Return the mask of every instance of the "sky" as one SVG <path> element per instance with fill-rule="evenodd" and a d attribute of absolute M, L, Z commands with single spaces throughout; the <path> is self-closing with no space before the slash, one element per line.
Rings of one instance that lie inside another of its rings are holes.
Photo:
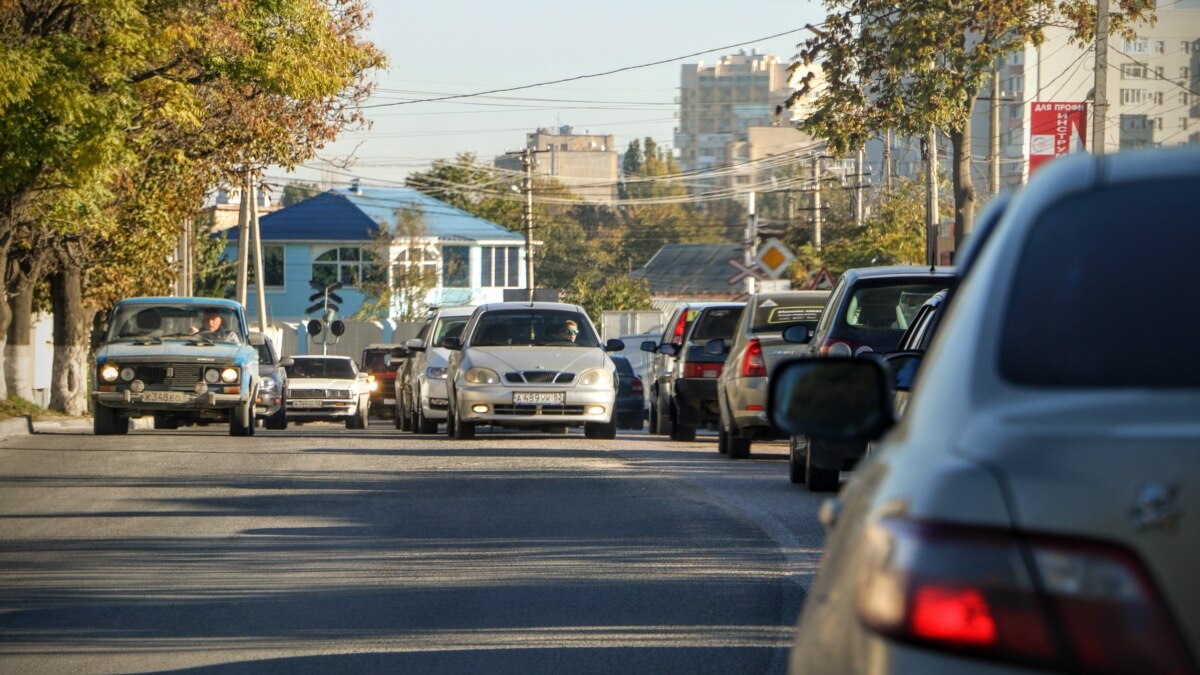
<path fill-rule="evenodd" d="M 388 55 L 388 69 L 375 73 L 376 92 L 363 109 L 372 123 L 370 130 L 345 132 L 294 173 L 269 172 L 270 182 L 307 181 L 337 188 L 358 177 L 364 185 L 394 185 L 438 159 L 451 159 L 464 152 L 474 153 L 481 163 L 489 163 L 498 155 L 523 148 L 527 132 L 570 125 L 576 133 L 612 134 L 620 152 L 633 140 L 652 136 L 659 145 L 673 146 L 681 65 L 700 63 L 711 65 L 723 55 L 752 50 L 791 62 L 808 33 L 802 27 L 821 22 L 826 14 L 821 2 L 801 0 L 688 0 L 610 0 L 604 3 L 530 1 L 501 3 L 478 0 L 370 0 L 375 17 L 368 37 Z M 401 102 L 511 88 L 619 70 L 624 72 L 507 92 L 435 102 Z"/>

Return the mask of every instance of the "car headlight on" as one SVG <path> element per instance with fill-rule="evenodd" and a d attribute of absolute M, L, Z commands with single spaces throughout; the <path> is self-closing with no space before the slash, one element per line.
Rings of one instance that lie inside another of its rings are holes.
<path fill-rule="evenodd" d="M 108 382 L 110 383 L 116 381 L 120 373 L 119 369 L 114 365 L 103 365 L 99 372 L 100 377 L 104 382 Z"/>
<path fill-rule="evenodd" d="M 227 367 L 220 371 L 220 378 L 222 382 L 228 384 L 236 382 L 239 378 L 239 372 L 237 368 Z"/>
<path fill-rule="evenodd" d="M 367 384 L 369 392 L 374 392 L 378 390 L 379 385 L 378 382 L 373 375 L 369 375 L 367 380 Z"/>
<path fill-rule="evenodd" d="M 602 368 L 593 368 L 585 370 L 581 373 L 578 380 L 578 384 L 582 386 L 611 385 L 613 380 L 610 372 Z"/>
<path fill-rule="evenodd" d="M 465 383 L 474 384 L 498 384 L 500 380 L 496 372 L 488 368 L 474 367 L 467 370 L 464 376 Z"/>
<path fill-rule="evenodd" d="M 120 370 L 120 378 L 124 381 L 128 382 L 134 379 L 135 375 L 134 369 L 130 367 L 125 367 Z"/>
<path fill-rule="evenodd" d="M 260 385 L 260 390 L 264 392 L 273 392 L 276 388 L 276 384 L 275 380 L 268 377 L 261 380 Z"/>
<path fill-rule="evenodd" d="M 427 367 L 426 372 L 426 377 L 429 379 L 438 379 L 442 380 L 447 379 L 447 367 Z"/>

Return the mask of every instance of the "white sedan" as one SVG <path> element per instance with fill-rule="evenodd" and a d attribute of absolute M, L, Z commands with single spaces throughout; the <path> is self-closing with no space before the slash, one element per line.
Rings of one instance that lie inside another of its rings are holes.
<path fill-rule="evenodd" d="M 298 423 L 313 421 L 344 421 L 347 429 L 366 429 L 368 424 L 369 396 L 370 381 L 367 374 L 359 371 L 353 359 L 343 356 L 295 356 L 289 371 L 288 390 L 286 398 L 288 420 Z"/>

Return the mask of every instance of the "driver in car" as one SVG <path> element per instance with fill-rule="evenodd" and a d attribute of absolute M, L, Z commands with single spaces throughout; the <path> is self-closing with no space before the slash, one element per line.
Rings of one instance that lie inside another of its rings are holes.
<path fill-rule="evenodd" d="M 224 325 L 224 319 L 218 310 L 206 309 L 203 314 L 200 329 L 195 333 L 208 339 L 216 341 L 231 342 L 237 344 L 241 344 L 241 340 L 235 332 Z"/>

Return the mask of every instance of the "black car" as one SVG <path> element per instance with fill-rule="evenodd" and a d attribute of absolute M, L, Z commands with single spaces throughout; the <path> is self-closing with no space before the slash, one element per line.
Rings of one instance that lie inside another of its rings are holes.
<path fill-rule="evenodd" d="M 642 381 L 637 375 L 631 363 L 626 357 L 614 354 L 609 355 L 616 367 L 617 380 L 616 421 L 618 429 L 638 430 L 642 429 L 645 416 L 645 402 L 644 385 Z"/>
<path fill-rule="evenodd" d="M 717 382 L 725 363 L 727 351 L 745 306 L 740 302 L 707 305 L 700 309 L 688 328 L 681 346 L 666 344 L 660 347 L 660 352 L 676 357 L 671 377 L 671 396 L 666 402 L 669 409 L 658 411 L 659 417 L 669 419 L 671 440 L 692 442 L 700 425 L 716 425 L 720 419 L 718 400 Z M 716 340 L 720 342 L 721 349 L 711 349 L 707 343 Z"/>

